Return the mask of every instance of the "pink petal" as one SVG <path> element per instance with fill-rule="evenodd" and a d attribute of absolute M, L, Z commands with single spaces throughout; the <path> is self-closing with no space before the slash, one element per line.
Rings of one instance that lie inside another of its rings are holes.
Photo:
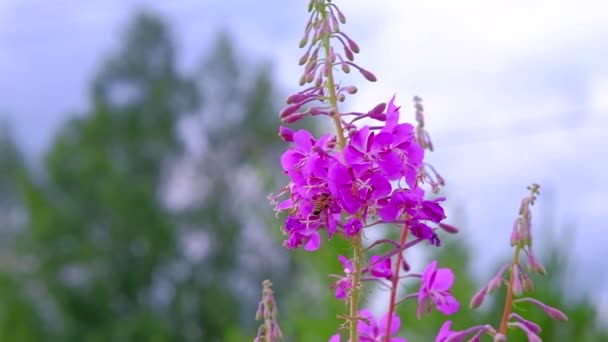
<path fill-rule="evenodd" d="M 459 308 L 459 304 L 455 297 L 451 295 L 443 296 L 444 302 L 440 303 L 437 305 L 437 309 L 441 312 L 446 315 L 450 315 L 455 313 L 457 312 Z"/>
<path fill-rule="evenodd" d="M 313 251 L 317 250 L 320 246 L 320 238 L 319 234 L 315 232 L 309 236 L 309 239 L 304 248 L 307 251 Z"/>
<path fill-rule="evenodd" d="M 441 268 L 436 271 L 435 279 L 432 287 L 437 290 L 441 291 L 445 291 L 449 290 L 452 286 L 454 282 L 454 274 L 452 270 L 448 268 Z"/>

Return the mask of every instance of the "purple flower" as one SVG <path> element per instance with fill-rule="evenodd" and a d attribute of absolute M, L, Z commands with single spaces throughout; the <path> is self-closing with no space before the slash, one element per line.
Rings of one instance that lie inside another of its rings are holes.
<path fill-rule="evenodd" d="M 328 341 L 329 342 L 340 342 L 340 334 L 336 334 L 332 335 Z"/>
<path fill-rule="evenodd" d="M 376 320 L 371 312 L 366 309 L 364 309 L 359 312 L 360 319 L 357 325 L 357 329 L 360 335 L 360 342 L 383 342 L 386 335 L 388 320 L 388 313 L 382 316 L 378 322 Z M 400 319 L 394 312 L 391 321 L 391 325 L 389 333 L 389 336 L 397 333 L 400 327 Z M 392 337 L 388 340 L 391 342 L 407 342 L 406 338 L 398 337 Z"/>
<path fill-rule="evenodd" d="M 325 135 L 319 138 L 319 140 L 315 140 L 311 133 L 305 130 L 299 130 L 292 135 L 294 146 L 286 151 L 281 157 L 281 163 L 284 170 L 295 184 L 301 186 L 310 185 L 310 182 L 307 182 L 309 177 L 324 177 L 326 174 L 327 166 L 329 162 L 329 156 L 325 150 L 325 147 L 329 139 L 329 135 Z"/>
<path fill-rule="evenodd" d="M 348 167 L 339 163 L 335 163 L 330 166 L 328 174 L 330 191 L 341 207 L 350 214 L 354 214 L 363 206 L 379 198 L 390 194 L 392 187 L 388 179 L 381 174 L 369 172 L 363 165 L 359 164 L 352 165 Z"/>
<path fill-rule="evenodd" d="M 316 229 L 302 222 L 298 219 L 290 215 L 286 220 L 285 225 L 285 231 L 289 234 L 289 238 L 284 241 L 284 246 L 291 249 L 294 249 L 304 244 L 304 249 L 308 251 L 313 251 L 318 249 L 320 245 L 320 237 Z"/>
<path fill-rule="evenodd" d="M 390 258 L 386 258 L 385 260 L 378 262 L 382 257 L 378 255 L 373 255 L 370 259 L 371 269 L 370 273 L 375 277 L 384 278 L 388 280 L 392 277 L 391 260 Z"/>
<path fill-rule="evenodd" d="M 451 269 L 447 268 L 443 268 L 437 269 L 437 261 L 433 261 L 428 265 L 423 274 L 421 280 L 421 285 L 418 297 L 419 304 L 417 312 L 419 319 L 424 311 L 429 312 L 433 304 L 440 311 L 448 316 L 458 311 L 459 304 L 449 290 L 454 282 L 454 275 Z"/>
<path fill-rule="evenodd" d="M 360 219 L 354 218 L 350 220 L 344 225 L 344 231 L 346 236 L 353 236 L 359 233 L 363 226 L 363 224 Z"/>
<path fill-rule="evenodd" d="M 444 342 L 456 332 L 451 330 L 452 321 L 448 320 L 442 325 L 439 332 L 435 339 L 435 342 Z M 457 342 L 459 341 L 455 341 L 453 342 Z"/>
<path fill-rule="evenodd" d="M 381 173 L 391 180 L 395 180 L 400 179 L 404 165 L 399 153 L 391 149 L 391 144 L 394 139 L 393 135 L 389 133 L 381 133 L 377 135 L 373 132 L 370 133 L 370 127 L 364 126 L 352 136 L 350 141 L 344 152 L 345 161 L 350 164 L 369 164 L 373 167 L 377 166 L 380 169 Z"/>
<path fill-rule="evenodd" d="M 352 263 L 347 258 L 342 255 L 337 256 L 344 267 L 345 278 L 344 276 L 329 287 L 335 290 L 335 297 L 338 299 L 345 299 L 348 295 L 351 288 L 352 282 L 351 275 L 354 270 Z"/>

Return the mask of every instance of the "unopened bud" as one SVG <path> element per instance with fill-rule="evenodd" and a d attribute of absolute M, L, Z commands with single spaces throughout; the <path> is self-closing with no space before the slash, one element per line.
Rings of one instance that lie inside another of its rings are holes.
<path fill-rule="evenodd" d="M 525 325 L 528 329 L 536 334 L 538 334 L 542 331 L 541 327 L 537 324 L 528 320 L 524 319 L 523 317 L 516 313 L 511 313 L 509 316 L 510 319 L 513 319 Z"/>
<path fill-rule="evenodd" d="M 305 47 L 308 42 L 308 34 L 307 34 L 300 40 L 299 44 L 299 48 L 301 48 Z"/>
<path fill-rule="evenodd" d="M 283 122 L 288 123 L 294 123 L 298 121 L 306 115 L 307 114 L 301 113 L 295 113 L 283 118 L 281 118 Z"/>
<path fill-rule="evenodd" d="M 335 34 L 336 33 L 340 31 L 340 28 L 338 20 L 333 14 L 330 17 L 332 30 Z"/>
<path fill-rule="evenodd" d="M 301 108 L 302 104 L 301 103 L 297 103 L 295 104 L 286 106 L 280 113 L 280 118 L 282 119 L 290 115 L 291 115 Z"/>
<path fill-rule="evenodd" d="M 350 66 L 345 62 L 343 61 L 339 64 L 341 64 L 342 71 L 347 74 L 350 73 Z"/>
<path fill-rule="evenodd" d="M 314 116 L 317 115 L 328 115 L 330 114 L 326 111 L 319 108 L 315 106 L 313 106 L 308 109 L 306 113 Z"/>
<path fill-rule="evenodd" d="M 469 306 L 471 309 L 475 309 L 479 307 L 483 302 L 485 298 L 487 291 L 487 287 L 484 287 L 475 294 L 471 300 Z"/>
<path fill-rule="evenodd" d="M 503 265 L 505 266 L 502 266 L 498 273 L 491 279 L 487 286 L 488 290 L 488 294 L 498 289 L 502 285 L 503 281 L 503 276 L 505 271 L 508 267 L 508 265 Z"/>
<path fill-rule="evenodd" d="M 338 18 L 341 23 L 344 24 L 346 23 L 346 18 L 342 12 L 336 7 L 338 6 L 334 7 L 336 10 L 338 14 Z"/>
<path fill-rule="evenodd" d="M 351 94 L 356 94 L 358 90 L 356 86 L 352 86 L 353 85 L 349 86 L 345 86 L 340 89 L 344 91 L 347 93 L 353 95 Z"/>
<path fill-rule="evenodd" d="M 299 61 L 299 65 L 303 65 L 308 61 L 310 54 L 309 56 L 309 51 L 311 50 L 307 50 L 305 54 L 300 57 Z"/>
<path fill-rule="evenodd" d="M 537 261 L 532 251 L 533 250 L 529 250 L 527 254 L 528 256 L 528 269 L 536 273 L 543 275 L 543 276 L 547 274 L 545 269 L 544 266 Z"/>
<path fill-rule="evenodd" d="M 507 340 L 505 335 L 501 333 L 497 333 L 494 337 L 493 340 L 495 342 L 506 342 Z"/>
<path fill-rule="evenodd" d="M 315 96 L 311 94 L 296 93 L 289 96 L 288 97 L 286 102 L 288 103 L 286 104 L 294 104 L 303 102 L 310 99 L 311 98 Z"/>
<path fill-rule="evenodd" d="M 278 134 L 281 139 L 287 142 L 293 142 L 293 134 L 294 132 L 290 129 L 284 126 L 280 126 L 279 129 L 279 134 Z"/>
<path fill-rule="evenodd" d="M 561 311 L 557 309 L 547 305 L 534 298 L 527 297 L 525 298 L 521 298 L 514 301 L 515 302 L 528 302 L 535 305 L 540 308 L 551 318 L 560 321 L 567 321 L 568 319 L 566 315 Z"/>
<path fill-rule="evenodd" d="M 439 223 L 439 227 L 445 231 L 452 234 L 455 234 L 459 232 L 458 228 L 454 227 L 454 226 L 443 223 Z"/>
<path fill-rule="evenodd" d="M 323 85 L 323 74 L 321 73 L 319 73 L 315 80 L 315 85 L 317 88 L 321 88 Z"/>
<path fill-rule="evenodd" d="M 346 46 L 344 46 L 344 53 L 347 59 L 352 62 L 353 60 L 354 62 L 354 55 L 351 49 L 350 49 Z"/>
<path fill-rule="evenodd" d="M 521 218 L 519 216 L 515 221 L 513 225 L 510 241 L 511 246 L 515 246 L 519 244 L 521 240 L 520 227 L 520 222 Z"/>
<path fill-rule="evenodd" d="M 512 276 L 513 280 L 512 285 L 512 290 L 515 296 L 520 297 L 523 293 L 523 287 L 521 282 L 520 275 L 519 265 L 515 264 L 512 268 Z"/>
<path fill-rule="evenodd" d="M 344 36 L 348 43 L 350 49 L 355 53 L 359 53 L 360 51 L 359 46 L 351 39 L 345 35 Z"/>
<path fill-rule="evenodd" d="M 333 51 L 329 54 L 328 58 L 329 57 L 328 59 L 331 64 L 334 64 L 336 60 L 336 55 Z"/>
<path fill-rule="evenodd" d="M 376 76 L 372 73 L 364 69 L 360 68 L 359 70 L 362 75 L 369 81 L 372 82 L 376 82 L 377 80 Z"/>
<path fill-rule="evenodd" d="M 375 115 L 380 113 L 384 113 L 384 111 L 386 107 L 386 103 L 383 102 L 378 104 L 368 112 L 368 115 L 373 117 Z"/>
<path fill-rule="evenodd" d="M 306 83 L 310 83 L 314 81 L 315 77 L 315 73 L 313 72 L 311 72 L 307 74 L 305 78 Z"/>
<path fill-rule="evenodd" d="M 343 93 L 339 93 L 338 95 L 337 93 L 337 100 L 340 102 L 344 102 L 345 98 L 345 95 Z"/>
<path fill-rule="evenodd" d="M 521 272 L 522 283 L 524 291 L 528 293 L 530 293 L 534 292 L 534 286 L 533 282 L 529 276 L 524 272 Z"/>
<path fill-rule="evenodd" d="M 520 322 L 513 322 L 509 323 L 510 328 L 511 327 L 516 327 L 526 333 L 528 341 L 531 342 L 542 342 L 542 339 L 536 334 L 532 331 L 524 324 Z"/>

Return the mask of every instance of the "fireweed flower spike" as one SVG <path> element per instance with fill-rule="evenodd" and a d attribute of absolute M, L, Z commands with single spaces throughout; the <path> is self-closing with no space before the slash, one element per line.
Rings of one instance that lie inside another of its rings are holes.
<path fill-rule="evenodd" d="M 282 340 L 283 336 L 277 321 L 278 312 L 272 288 L 272 283 L 268 280 L 263 281 L 263 292 L 262 299 L 259 303 L 256 315 L 256 320 L 265 320 L 259 328 L 257 335 L 253 342 L 277 342 Z"/>
<path fill-rule="evenodd" d="M 564 313 L 537 300 L 529 297 L 514 299 L 526 293 L 533 292 L 534 286 L 524 267 L 520 263 L 520 257 L 522 250 L 528 257 L 528 269 L 541 274 L 546 274 L 543 266 L 534 259 L 532 249 L 532 221 L 531 208 L 538 196 L 540 187 L 537 183 L 527 188 L 531 193 L 522 200 L 518 218 L 515 222 L 511 236 L 511 245 L 515 247 L 514 256 L 512 262 L 501 267 L 500 271 L 471 300 L 470 308 L 475 308 L 479 307 L 487 294 L 497 290 L 504 282 L 507 287 L 507 292 L 504 305 L 503 314 L 498 331 L 486 329 L 483 333 L 493 336 L 495 341 L 506 341 L 508 327 L 522 330 L 527 336 L 529 341 L 541 341 L 539 335 L 542 331 L 540 326 L 533 322 L 528 320 L 520 314 L 514 312 L 519 303 L 530 303 L 540 308 L 550 317 L 559 321 L 566 321 L 567 317 Z M 443 333 L 438 334 L 437 341 L 446 341 L 459 340 L 460 332 L 448 331 L 442 328 Z M 508 271 L 508 277 L 504 274 Z M 461 337 L 464 339 L 468 334 Z"/>
<path fill-rule="evenodd" d="M 350 326 L 350 339 L 358 340 L 357 321 L 360 288 L 364 280 L 391 281 L 395 287 L 406 243 L 405 237 L 386 254 L 375 256 L 366 268 L 363 263 L 362 233 L 377 224 L 398 223 L 402 230 L 437 247 L 441 244 L 433 226 L 440 223 L 446 217 L 440 203 L 443 199 L 428 200 L 421 185 L 424 181 L 424 148 L 431 148 L 428 133 L 422 129 L 423 117 L 421 109 L 417 109 L 416 117 L 419 122 L 419 130 L 410 124 L 400 122 L 400 109 L 395 103 L 395 96 L 387 103 L 381 103 L 365 112 L 341 113 L 338 104 L 357 91 L 356 87 L 335 82 L 335 73 L 341 70 L 346 74 L 355 69 L 368 81 L 376 81 L 376 76 L 355 63 L 355 55 L 361 51 L 356 42 L 343 31 L 342 26 L 346 21 L 346 17 L 333 2 L 326 0 L 310 0 L 309 5 L 310 16 L 299 45 L 306 50 L 298 62 L 305 68 L 299 82 L 305 89 L 289 96 L 286 107 L 278 114 L 284 123 L 292 123 L 309 116 L 326 116 L 332 120 L 336 129 L 335 135 L 326 134 L 318 138 L 305 130 L 294 131 L 286 127 L 279 128 L 279 136 L 291 145 L 281 158 L 281 164 L 290 181 L 277 195 L 271 195 L 270 199 L 277 213 L 287 213 L 282 230 L 287 237 L 283 245 L 289 249 L 301 248 L 312 252 L 322 247 L 323 235 L 330 239 L 336 235 L 349 241 L 354 249 L 352 259 L 341 258 L 345 271 L 332 286 L 337 298 L 349 300 L 350 312 L 347 322 Z M 382 126 L 355 126 L 354 122 L 363 118 L 377 120 Z M 391 310 L 386 328 L 392 330 L 391 321 L 394 314 Z M 399 256 L 394 271 L 391 259 L 393 255 Z"/>

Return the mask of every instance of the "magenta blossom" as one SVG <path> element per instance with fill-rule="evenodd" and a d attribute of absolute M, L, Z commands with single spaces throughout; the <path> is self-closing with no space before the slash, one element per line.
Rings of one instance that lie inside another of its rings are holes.
<path fill-rule="evenodd" d="M 293 144 L 294 146 L 287 150 L 281 157 L 281 163 L 285 171 L 296 185 L 302 186 L 309 185 L 308 179 L 312 177 L 318 178 L 322 178 L 326 177 L 326 172 L 330 157 L 326 149 L 327 144 L 330 139 L 329 135 L 325 135 L 316 140 L 311 133 L 305 130 L 299 130 L 292 134 Z"/>
<path fill-rule="evenodd" d="M 459 304 L 449 290 L 454 282 L 454 275 L 451 269 L 447 268 L 443 268 L 437 269 L 437 261 L 432 261 L 427 267 L 422 276 L 420 290 L 418 296 L 419 305 L 417 312 L 419 319 L 424 311 L 429 312 L 433 304 L 440 311 L 448 316 L 458 311 Z"/>
<path fill-rule="evenodd" d="M 292 216 L 290 216 L 286 219 L 285 226 L 285 231 L 289 234 L 289 238 L 284 241 L 284 246 L 290 249 L 294 249 L 304 244 L 304 249 L 308 251 L 313 251 L 318 249 L 320 245 L 320 236 L 315 228 L 311 227 Z"/>
<path fill-rule="evenodd" d="M 391 261 L 390 257 L 385 259 L 385 260 L 378 262 L 382 257 L 378 255 L 373 255 L 370 259 L 371 269 L 370 273 L 374 276 L 380 278 L 384 278 L 390 280 L 392 276 Z"/>
<path fill-rule="evenodd" d="M 449 338 L 457 332 L 451 330 L 452 321 L 447 320 L 443 325 L 442 325 L 439 332 L 435 339 L 435 342 L 443 342 L 447 340 Z M 462 339 L 455 340 L 454 342 L 459 342 L 464 339 L 464 335 Z"/>
<path fill-rule="evenodd" d="M 349 259 L 342 255 L 338 255 L 338 260 L 343 264 L 345 276 L 340 279 L 330 286 L 330 288 L 335 289 L 335 297 L 338 299 L 344 299 L 347 297 L 352 286 L 352 282 L 351 275 L 355 269 Z"/>
<path fill-rule="evenodd" d="M 364 309 L 359 312 L 360 319 L 357 325 L 357 329 L 360 336 L 359 338 L 361 342 L 381 342 L 385 341 L 388 319 L 388 313 L 382 316 L 377 322 L 370 310 Z M 389 334 L 392 335 L 396 334 L 399 330 L 401 322 L 399 317 L 394 312 L 391 321 L 391 325 Z M 389 342 L 407 342 L 406 338 L 398 337 L 390 337 Z"/>

